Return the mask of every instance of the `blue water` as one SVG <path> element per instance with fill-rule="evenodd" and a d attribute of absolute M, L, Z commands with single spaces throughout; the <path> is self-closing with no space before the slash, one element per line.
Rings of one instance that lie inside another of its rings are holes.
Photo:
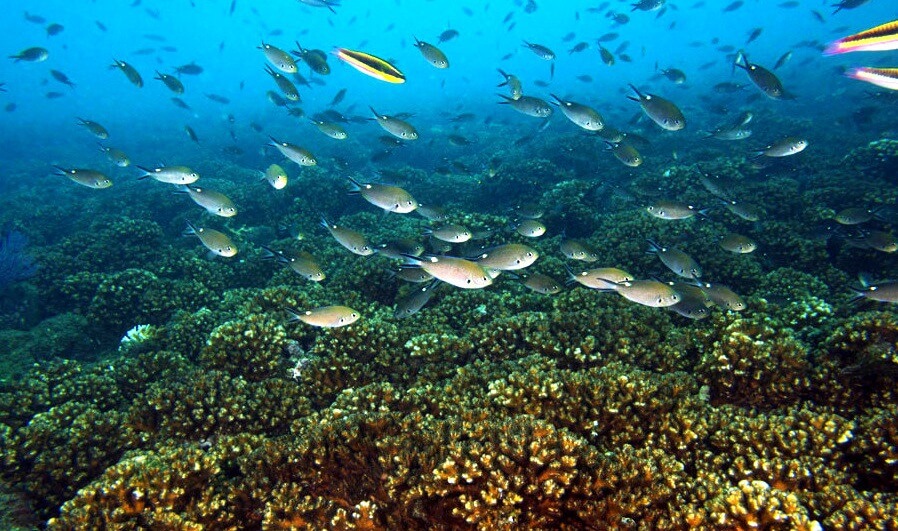
<path fill-rule="evenodd" d="M 703 7 L 689 7 L 697 2 L 672 2 L 659 18 L 656 12 L 630 12 L 629 2 L 611 2 L 609 9 L 630 15 L 629 24 L 617 25 L 603 13 L 590 12 L 597 2 L 537 2 L 538 9 L 528 14 L 516 2 L 390 1 L 378 2 L 344 1 L 335 14 L 294 1 L 252 2 L 237 0 L 231 15 L 228 2 L 141 2 L 134 8 L 127 2 L 28 2 L 27 10 L 66 27 L 59 35 L 48 37 L 43 26 L 26 21 L 15 7 L 0 22 L 0 48 L 10 55 L 32 45 L 46 46 L 51 58 L 39 64 L 0 62 L 0 78 L 9 92 L 0 95 L 0 104 L 16 103 L 16 111 L 4 113 L 0 128 L 3 165 L 22 170 L 47 162 L 86 166 L 102 160 L 84 131 L 75 125 L 76 115 L 101 122 L 111 131 L 110 142 L 145 164 L 182 158 L 198 147 L 184 143 L 183 125 L 191 124 L 207 148 L 229 144 L 227 116 L 233 115 L 237 137 L 244 147 L 264 144 L 264 137 L 247 130 L 251 120 L 311 148 L 332 145 L 308 126 L 287 117 L 264 98 L 266 90 L 277 90 L 263 70 L 266 61 L 256 46 L 263 40 L 287 50 L 295 43 L 328 51 L 337 46 L 364 50 L 394 61 L 409 79 L 404 85 L 389 85 L 364 76 L 331 56 L 332 75 L 325 78 L 326 86 L 299 87 L 307 115 L 323 109 L 340 88 L 349 88 L 342 109 L 366 115 L 369 104 L 384 113 L 414 112 L 426 140 L 429 127 L 445 127 L 445 113 L 473 112 L 504 122 L 536 127 L 532 121 L 496 104 L 497 67 L 521 77 L 527 94 L 548 98 L 549 91 L 594 106 L 613 124 L 628 120 L 636 110 L 623 96 L 629 82 L 675 99 L 691 120 L 690 130 L 716 126 L 715 118 L 702 115 L 702 99 L 711 85 L 723 81 L 747 82 L 742 71 L 732 76 L 727 54 L 716 51 L 711 39 L 746 50 L 751 60 L 770 67 L 782 53 L 794 49 L 793 60 L 778 72 L 787 88 L 800 96 L 794 103 L 760 101 L 757 108 L 774 107 L 779 114 L 826 120 L 831 110 L 870 87 L 839 75 L 838 67 L 886 62 L 890 54 L 854 54 L 833 58 L 822 57 L 816 48 L 794 46 L 801 41 L 825 42 L 896 16 L 896 8 L 883 0 L 832 16 L 827 2 L 806 2 L 794 9 L 775 8 L 776 2 L 748 1 L 734 12 L 721 11 L 729 2 L 702 2 Z M 173 67 L 193 61 L 205 67 L 202 76 L 183 76 L 190 112 L 174 107 L 168 99 L 173 95 L 154 77 L 154 69 L 171 74 Z M 441 45 L 452 65 L 445 71 L 433 69 L 411 45 L 413 36 L 434 43 L 438 34 L 449 27 L 458 30 L 461 37 Z M 599 59 L 594 38 L 613 30 L 622 36 L 604 45 L 613 51 L 624 40 L 633 62 L 605 66 Z M 557 53 L 555 77 L 548 89 L 532 85 L 533 80 L 549 80 L 549 65 L 521 46 L 522 39 L 546 45 Z M 133 87 L 119 71 L 107 68 L 113 58 L 130 61 L 144 77 L 144 89 Z M 656 65 L 684 69 L 689 79 L 683 87 L 652 78 Z M 48 77 L 49 68 L 63 71 L 78 85 L 74 91 Z M 205 99 L 203 93 L 217 93 L 232 100 L 225 106 Z M 566 50 L 582 40 L 591 44 L 583 53 L 569 55 Z M 747 34 L 755 27 L 764 27 L 759 39 L 746 46 Z M 359 141 L 379 133 L 379 129 L 359 127 Z M 811 8 L 824 14 L 825 24 L 810 15 Z M 574 79 L 582 73 L 594 77 L 591 84 Z M 56 100 L 44 97 L 49 90 L 65 94 Z M 155 49 L 149 56 L 134 53 L 145 48 Z M 561 39 L 572 31 L 576 36 L 567 43 Z M 161 46 L 174 46 L 178 51 L 161 51 Z M 94 22 L 99 20 L 109 31 L 101 31 Z M 710 61 L 716 64 L 704 70 L 697 69 Z M 146 36 L 162 35 L 164 43 Z M 510 23 L 501 22 L 511 12 Z"/>

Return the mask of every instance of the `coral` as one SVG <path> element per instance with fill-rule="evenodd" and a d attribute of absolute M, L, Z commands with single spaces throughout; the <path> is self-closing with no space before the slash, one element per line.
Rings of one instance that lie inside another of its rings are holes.
<path fill-rule="evenodd" d="M 209 369 L 223 371 L 233 376 L 240 376 L 249 381 L 259 381 L 284 374 L 286 365 L 287 334 L 283 327 L 269 316 L 258 314 L 250 314 L 239 320 L 229 321 L 214 329 L 209 336 L 207 343 L 199 355 L 198 363 Z"/>
<path fill-rule="evenodd" d="M 40 505 L 36 508 L 43 514 L 52 513 L 64 501 L 74 496 L 75 492 L 111 465 L 133 444 L 133 435 L 124 424 L 123 416 L 118 412 L 101 411 L 87 404 L 76 402 L 69 402 L 34 416 L 26 426 L 14 431 L 7 431 L 0 440 L 0 451 L 3 457 L 3 474 L 5 479 L 26 489 L 32 499 Z"/>
<path fill-rule="evenodd" d="M 745 406 L 773 408 L 794 403 L 799 400 L 810 386 L 810 367 L 808 361 L 808 348 L 777 322 L 769 319 L 764 312 L 753 312 L 737 314 L 731 312 L 713 317 L 712 327 L 695 332 L 701 354 L 696 369 L 699 380 L 710 387 L 712 402 L 716 404 L 726 403 Z"/>
<path fill-rule="evenodd" d="M 710 520 L 721 529 L 772 528 L 780 527 L 803 531 L 823 531 L 820 523 L 810 518 L 806 509 L 795 494 L 787 493 L 771 487 L 763 481 L 741 480 L 737 486 L 731 488 L 709 503 L 711 513 Z"/>

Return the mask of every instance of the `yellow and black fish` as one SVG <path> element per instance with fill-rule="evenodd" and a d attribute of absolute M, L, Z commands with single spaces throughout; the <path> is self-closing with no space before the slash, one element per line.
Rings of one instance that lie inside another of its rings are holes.
<path fill-rule="evenodd" d="M 383 81 L 396 84 L 405 82 L 405 78 L 404 74 L 391 64 L 384 60 L 368 53 L 341 48 L 337 48 L 334 53 L 338 58 L 363 73 L 370 76 Z"/>

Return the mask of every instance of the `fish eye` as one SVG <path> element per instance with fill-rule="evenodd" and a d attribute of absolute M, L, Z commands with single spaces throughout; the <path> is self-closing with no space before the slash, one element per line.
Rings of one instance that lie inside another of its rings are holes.
<path fill-rule="evenodd" d="M 469 284 L 473 281 L 470 279 L 466 279 L 466 283 Z"/>

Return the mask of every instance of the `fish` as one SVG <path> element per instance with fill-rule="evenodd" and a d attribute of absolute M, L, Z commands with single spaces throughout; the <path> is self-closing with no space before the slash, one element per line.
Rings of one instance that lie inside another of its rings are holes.
<path fill-rule="evenodd" d="M 561 241 L 560 248 L 562 254 L 569 259 L 587 262 L 590 263 L 598 261 L 598 255 L 595 250 L 583 241 L 574 239 L 566 239 Z"/>
<path fill-rule="evenodd" d="M 775 142 L 756 152 L 756 156 L 762 156 L 778 158 L 795 155 L 801 152 L 807 148 L 808 144 L 807 140 L 802 138 L 789 136 Z"/>
<path fill-rule="evenodd" d="M 723 10 L 723 12 L 731 12 L 735 11 L 740 8 L 743 4 L 743 0 L 737 0 L 727 5 Z"/>
<path fill-rule="evenodd" d="M 438 279 L 424 286 L 419 287 L 401 299 L 397 300 L 395 309 L 393 313 L 394 318 L 399 319 L 405 319 L 417 313 L 430 301 L 440 285 Z"/>
<path fill-rule="evenodd" d="M 285 251 L 277 251 L 265 246 L 261 246 L 264 252 L 263 259 L 274 259 L 279 263 L 288 267 L 301 276 L 306 279 L 315 282 L 321 282 L 327 277 L 316 258 L 306 251 L 297 251 L 289 249 Z"/>
<path fill-rule="evenodd" d="M 46 23 L 46 19 L 42 16 L 29 13 L 29 12 L 25 11 L 23 15 L 26 21 L 36 24 L 42 24 Z"/>
<path fill-rule="evenodd" d="M 763 212 L 757 207 L 740 201 L 721 199 L 722 204 L 732 213 L 743 220 L 754 222 L 759 220 Z"/>
<path fill-rule="evenodd" d="M 378 113 L 373 107 L 369 107 L 379 125 L 386 131 L 392 135 L 403 140 L 412 141 L 418 139 L 418 132 L 411 124 L 397 117 Z"/>
<path fill-rule="evenodd" d="M 775 71 L 783 66 L 789 61 L 790 61 L 794 53 L 790 50 L 782 55 L 776 62 L 773 68 Z"/>
<path fill-rule="evenodd" d="M 192 184 L 198 180 L 200 176 L 190 168 L 185 166 L 166 166 L 153 169 L 150 169 L 139 166 L 134 166 L 144 173 L 138 179 L 152 178 L 160 182 L 178 185 L 185 185 Z"/>
<path fill-rule="evenodd" d="M 416 256 L 420 256 L 424 253 L 425 249 L 424 245 L 416 239 L 408 238 L 402 238 L 378 244 L 375 249 L 377 253 L 391 259 L 403 260 L 403 254 L 410 254 Z"/>
<path fill-rule="evenodd" d="M 404 281 L 412 283 L 421 283 L 430 281 L 434 279 L 434 277 L 422 269 L 412 268 L 400 268 L 398 272 L 390 271 L 390 274 Z"/>
<path fill-rule="evenodd" d="M 595 110 L 588 106 L 567 100 L 563 100 L 554 94 L 550 94 L 555 100 L 557 105 L 561 108 L 563 114 L 574 124 L 586 130 L 593 131 L 600 131 L 604 126 L 604 121 L 601 115 Z"/>
<path fill-rule="evenodd" d="M 520 99 L 523 95 L 522 84 L 518 77 L 512 74 L 508 74 L 501 69 L 497 69 L 500 74 L 504 77 L 504 81 L 496 86 L 498 87 L 509 86 L 510 96 L 514 101 Z"/>
<path fill-rule="evenodd" d="M 156 70 L 156 77 L 153 78 L 160 81 L 172 92 L 176 94 L 183 94 L 185 90 L 184 86 L 180 80 L 174 76 L 166 74 L 161 73 Z"/>
<path fill-rule="evenodd" d="M 444 208 L 435 205 L 427 204 L 419 204 L 416 212 L 423 217 L 431 221 L 438 221 L 436 222 L 444 221 L 448 218 L 448 214 Z"/>
<path fill-rule="evenodd" d="M 745 309 L 746 305 L 742 298 L 728 287 L 721 284 L 714 284 L 706 282 L 696 282 L 696 286 L 699 287 L 712 302 L 721 307 L 731 311 L 741 311 Z"/>
<path fill-rule="evenodd" d="M 603 63 L 609 66 L 613 66 L 615 64 L 615 60 L 614 56 L 611 51 L 600 45 L 599 46 L 599 51 L 601 59 Z"/>
<path fill-rule="evenodd" d="M 618 268 L 610 267 L 596 268 L 579 272 L 575 272 L 568 267 L 569 282 L 576 282 L 588 288 L 603 291 L 616 291 L 618 283 L 633 281 L 634 277 L 629 273 Z"/>
<path fill-rule="evenodd" d="M 234 257 L 238 251 L 231 239 L 225 234 L 219 231 L 213 229 L 196 226 L 187 220 L 187 228 L 183 233 L 184 236 L 194 235 L 198 237 L 201 242 L 209 251 L 210 256 Z"/>
<path fill-rule="evenodd" d="M 192 61 L 191 63 L 179 66 L 175 68 L 175 72 L 179 75 L 198 75 L 203 73 L 204 69 L 199 65 Z"/>
<path fill-rule="evenodd" d="M 737 126 L 723 126 L 707 133 L 703 138 L 713 138 L 721 140 L 730 141 L 744 140 L 752 136 L 753 132 L 751 130 Z"/>
<path fill-rule="evenodd" d="M 288 308 L 284 309 L 290 316 L 287 322 L 292 322 L 301 321 L 312 326 L 326 328 L 336 328 L 350 325 L 356 322 L 360 317 L 360 313 L 347 306 L 337 305 L 326 306 L 304 311 Z M 306 4 L 314 0 L 301 0 Z M 325 5 L 330 8 L 332 4 L 329 2 Z"/>
<path fill-rule="evenodd" d="M 622 142 L 613 142 L 605 140 L 605 142 L 608 148 L 618 160 L 627 166 L 632 167 L 639 167 L 643 162 L 643 157 L 632 145 Z"/>
<path fill-rule="evenodd" d="M 851 303 L 862 299 L 866 299 L 881 302 L 893 303 L 898 302 L 898 281 L 885 281 L 873 283 L 869 283 L 862 278 L 860 287 L 849 287 L 856 295 L 851 299 Z"/>
<path fill-rule="evenodd" d="M 277 164 L 271 164 L 265 171 L 262 178 L 270 184 L 275 190 L 280 190 L 286 187 L 288 183 L 288 177 L 284 169 Z"/>
<path fill-rule="evenodd" d="M 50 23 L 46 28 L 46 32 L 48 37 L 57 35 L 64 31 L 64 26 L 60 24 L 56 23 Z"/>
<path fill-rule="evenodd" d="M 761 34 L 763 30 L 763 28 L 759 27 L 758 28 L 754 28 L 750 33 L 748 39 L 747 38 L 746 44 L 748 44 L 752 42 L 758 38 Z"/>
<path fill-rule="evenodd" d="M 648 239 L 649 247 L 647 252 L 658 256 L 662 263 L 678 276 L 689 279 L 699 279 L 702 275 L 702 270 L 698 263 L 691 257 L 679 249 L 664 247 L 658 244 L 652 240 Z"/>
<path fill-rule="evenodd" d="M 507 104 L 517 111 L 528 116 L 540 118 L 547 118 L 552 115 L 552 107 L 544 100 L 530 96 L 522 96 L 517 99 L 500 94 L 498 95 L 504 100 L 499 102 L 501 104 Z"/>
<path fill-rule="evenodd" d="M 274 146 L 284 157 L 302 166 L 313 166 L 317 165 L 317 160 L 313 154 L 305 148 L 283 141 L 278 140 L 269 135 L 270 145 Z"/>
<path fill-rule="evenodd" d="M 322 133 L 331 138 L 338 140 L 344 140 L 348 138 L 348 134 L 344 128 L 338 124 L 332 122 L 322 121 L 312 119 L 311 123 L 317 127 Z"/>
<path fill-rule="evenodd" d="M 521 275 L 523 279 L 523 285 L 534 292 L 546 295 L 553 295 L 561 292 L 562 288 L 561 283 L 549 276 L 539 273 L 529 273 L 531 274 Z"/>
<path fill-rule="evenodd" d="M 687 79 L 686 74 L 682 70 L 675 68 L 666 68 L 668 69 L 663 69 L 659 72 L 670 81 L 675 84 L 681 84 L 685 83 Z"/>
<path fill-rule="evenodd" d="M 405 190 L 399 187 L 376 183 L 360 183 L 351 177 L 347 177 L 353 186 L 353 189 L 349 193 L 361 195 L 368 202 L 388 212 L 403 214 L 413 212 L 418 206 L 418 202 Z"/>
<path fill-rule="evenodd" d="M 111 162 L 117 166 L 122 167 L 128 167 L 131 163 L 130 158 L 122 151 L 113 147 L 103 145 L 98 142 L 99 150 L 104 153 Z"/>
<path fill-rule="evenodd" d="M 309 67 L 314 73 L 324 76 L 329 75 L 331 70 L 327 62 L 327 55 L 324 51 L 316 49 L 308 49 L 304 48 L 296 41 L 297 50 L 292 52 L 295 55 L 301 58 Z"/>
<path fill-rule="evenodd" d="M 336 14 L 337 12 L 333 9 L 336 7 L 340 7 L 340 3 L 339 0 L 298 0 L 307 6 L 318 7 L 326 7 L 330 12 Z"/>
<path fill-rule="evenodd" d="M 551 61 L 555 59 L 556 55 L 552 50 L 545 46 L 540 44 L 531 43 L 525 40 L 523 46 L 530 50 L 540 58 L 547 61 Z"/>
<path fill-rule="evenodd" d="M 106 175 L 98 171 L 88 169 L 70 168 L 64 168 L 57 166 L 53 166 L 57 171 L 57 175 L 62 175 L 67 177 L 77 184 L 90 188 L 97 189 L 105 189 L 110 187 L 114 184 Z"/>
<path fill-rule="evenodd" d="M 850 78 L 867 82 L 880 87 L 891 90 L 898 90 L 898 68 L 855 67 L 845 72 L 845 75 Z"/>
<path fill-rule="evenodd" d="M 706 318 L 711 315 L 709 308 L 714 305 L 713 301 L 697 286 L 686 282 L 681 282 L 667 282 L 680 296 L 680 302 L 666 308 L 678 314 L 688 318 L 698 320 Z"/>
<path fill-rule="evenodd" d="M 580 42 L 572 47 L 572 48 L 568 50 L 569 55 L 581 52 L 585 50 L 590 46 L 587 42 Z"/>
<path fill-rule="evenodd" d="M 339 104 L 346 96 L 346 89 L 342 87 L 334 96 L 334 97 L 328 105 L 329 107 L 333 107 L 335 105 Z"/>
<path fill-rule="evenodd" d="M 114 63 L 108 67 L 111 69 L 119 69 L 133 85 L 139 88 L 143 87 L 143 82 L 142 78 L 136 69 L 129 63 L 115 59 L 113 59 Z"/>
<path fill-rule="evenodd" d="M 45 94 L 46 99 L 54 99 L 63 97 L 65 94 L 58 92 L 54 91 L 50 91 Z"/>
<path fill-rule="evenodd" d="M 534 219 L 525 219 L 513 226 L 515 231 L 522 236 L 532 238 L 536 238 L 545 234 L 547 228 L 541 221 Z"/>
<path fill-rule="evenodd" d="M 88 120 L 81 118 L 77 118 L 79 126 L 85 127 L 88 131 L 96 137 L 102 140 L 107 139 L 109 135 L 108 130 L 100 124 L 94 121 Z"/>
<path fill-rule="evenodd" d="M 193 129 L 193 128 L 188 125 L 184 125 L 184 129 L 190 139 L 194 142 L 198 144 L 200 143 L 199 139 L 196 133 Z"/>
<path fill-rule="evenodd" d="M 630 86 L 636 94 L 636 97 L 628 96 L 632 101 L 638 102 L 646 115 L 662 128 L 669 131 L 675 131 L 682 130 L 686 125 L 686 119 L 678 107 L 670 101 L 653 94 L 640 92 L 632 83 Z"/>
<path fill-rule="evenodd" d="M 840 211 L 832 218 L 838 223 L 842 225 L 859 225 L 870 221 L 877 217 L 881 208 L 850 207 Z"/>
<path fill-rule="evenodd" d="M 283 73 L 292 74 L 297 73 L 297 66 L 291 55 L 283 50 L 272 45 L 265 43 L 263 40 L 260 46 L 256 48 L 262 50 L 267 60 L 276 68 Z"/>
<path fill-rule="evenodd" d="M 646 207 L 646 211 L 653 216 L 661 219 L 670 220 L 675 220 L 688 219 L 698 214 L 703 215 L 708 211 L 699 209 L 692 205 L 678 201 L 664 200 L 660 200 Z"/>
<path fill-rule="evenodd" d="M 414 46 L 418 49 L 426 60 L 434 67 L 440 69 L 445 69 L 449 67 L 449 62 L 445 54 L 440 49 L 433 45 L 419 40 L 415 37 L 415 42 Z"/>
<path fill-rule="evenodd" d="M 718 243 L 721 248 L 732 253 L 743 254 L 751 253 L 757 249 L 757 244 L 751 239 L 745 236 L 733 233 L 729 233 L 720 239 Z"/>
<path fill-rule="evenodd" d="M 789 99 L 794 99 L 791 95 L 787 94 L 781 82 L 777 76 L 762 66 L 749 62 L 745 54 L 740 51 L 736 56 L 733 66 L 745 70 L 753 84 L 765 95 L 769 98 L 778 100 Z"/>
<path fill-rule="evenodd" d="M 21 61 L 32 62 L 44 62 L 49 56 L 49 52 L 47 49 L 40 47 L 31 47 L 20 51 L 18 54 L 7 56 L 17 62 Z"/>
<path fill-rule="evenodd" d="M 853 246 L 866 249 L 871 249 L 886 253 L 893 253 L 898 251 L 898 240 L 892 233 L 876 230 L 870 230 L 862 233 L 858 238 L 851 238 L 847 240 Z"/>
<path fill-rule="evenodd" d="M 270 65 L 266 65 L 265 71 L 272 77 L 279 89 L 287 100 L 293 102 L 300 102 L 300 96 L 296 87 L 288 78 L 274 70 Z"/>
<path fill-rule="evenodd" d="M 836 8 L 833 12 L 834 15 L 843 9 L 853 9 L 861 6 L 870 1 L 868 0 L 840 0 L 839 4 L 835 4 L 831 6 Z"/>
<path fill-rule="evenodd" d="M 713 90 L 718 93 L 727 94 L 743 91 L 747 85 L 737 83 L 727 82 L 722 82 L 714 85 Z"/>
<path fill-rule="evenodd" d="M 447 256 L 438 256 L 418 257 L 411 255 L 403 255 L 408 262 L 402 267 L 418 267 L 430 274 L 435 278 L 454 286 L 464 289 L 479 289 L 484 288 L 492 284 L 493 278 L 488 271 L 475 262 L 463 258 Z"/>
<path fill-rule="evenodd" d="M 526 245 L 515 243 L 509 243 L 490 248 L 475 258 L 475 261 L 484 268 L 505 271 L 517 270 L 526 268 L 533 264 L 539 257 L 539 253 L 534 249 Z"/>
<path fill-rule="evenodd" d="M 70 87 L 71 88 L 75 88 L 76 84 L 70 80 L 66 74 L 60 71 L 51 69 L 50 72 L 51 76 L 57 81 Z"/>
<path fill-rule="evenodd" d="M 181 99 L 176 97 L 172 97 L 171 100 L 174 104 L 180 108 L 187 110 L 191 109 L 189 105 Z"/>
<path fill-rule="evenodd" d="M 445 242 L 452 243 L 463 243 L 470 240 L 473 235 L 467 228 L 456 224 L 448 224 L 436 228 L 424 230 L 424 234 Z"/>
<path fill-rule="evenodd" d="M 452 29 L 447 29 L 441 33 L 438 37 L 438 43 L 446 42 L 456 38 L 459 36 L 459 31 Z"/>
<path fill-rule="evenodd" d="M 378 57 L 364 52 L 352 50 L 344 48 L 337 48 L 334 53 L 341 60 L 364 74 L 389 83 L 399 84 L 405 82 L 405 75 L 394 66 L 388 62 Z"/>
<path fill-rule="evenodd" d="M 326 218 L 321 217 L 321 225 L 326 228 L 335 240 L 347 249 L 356 254 L 362 256 L 368 256 L 375 253 L 374 249 L 368 242 L 367 238 L 360 233 L 342 226 L 331 223 Z"/>
<path fill-rule="evenodd" d="M 665 283 L 654 280 L 633 280 L 618 283 L 614 285 L 614 291 L 632 302 L 651 307 L 665 307 L 672 306 L 680 302 L 681 297 L 677 291 L 671 286 Z"/>
<path fill-rule="evenodd" d="M 631 12 L 639 10 L 642 11 L 654 11 L 658 10 L 662 8 L 666 2 L 666 0 L 641 0 L 631 5 L 632 7 Z"/>
<path fill-rule="evenodd" d="M 235 205 L 228 197 L 221 193 L 200 187 L 187 185 L 180 185 L 179 191 L 185 193 L 198 205 L 205 209 L 208 213 L 222 217 L 232 217 L 236 215 L 238 211 Z"/>

